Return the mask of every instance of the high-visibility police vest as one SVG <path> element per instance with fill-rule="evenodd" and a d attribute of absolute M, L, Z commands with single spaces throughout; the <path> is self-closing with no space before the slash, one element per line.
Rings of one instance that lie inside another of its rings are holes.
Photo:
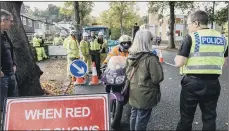
<path fill-rule="evenodd" d="M 97 39 L 96 39 L 90 43 L 90 50 L 95 51 L 96 50 L 100 50 L 101 48 L 101 43 L 100 45 L 97 41 Z"/>
<path fill-rule="evenodd" d="M 94 40 L 94 41 L 90 43 L 90 50 L 95 51 L 96 50 L 100 50 L 103 46 L 105 48 L 107 46 L 107 42 L 105 38 L 103 41 L 103 44 L 99 44 L 97 41 L 97 39 Z"/>
<path fill-rule="evenodd" d="M 186 64 L 182 67 L 180 69 L 180 73 L 183 74 L 222 74 L 222 68 L 224 64 L 224 54 L 228 45 L 226 39 L 217 31 L 210 29 L 203 29 L 205 30 L 200 30 L 190 35 L 192 39 L 192 44 L 189 57 L 188 58 Z"/>

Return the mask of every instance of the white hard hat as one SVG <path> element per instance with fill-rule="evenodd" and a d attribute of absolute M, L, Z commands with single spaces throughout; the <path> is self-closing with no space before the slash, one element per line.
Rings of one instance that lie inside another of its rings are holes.
<path fill-rule="evenodd" d="M 76 30 L 71 30 L 70 34 L 72 35 L 76 35 L 77 34 Z"/>
<path fill-rule="evenodd" d="M 34 33 L 34 36 L 38 36 L 38 33 Z"/>
<path fill-rule="evenodd" d="M 126 35 L 122 35 L 119 39 L 119 41 L 120 43 L 125 42 L 131 42 L 132 38 L 130 36 Z"/>
<path fill-rule="evenodd" d="M 86 36 L 87 38 L 88 34 L 89 33 L 84 32 L 83 35 L 84 38 Z"/>
<path fill-rule="evenodd" d="M 99 32 L 98 35 L 99 36 L 101 36 L 102 35 L 103 37 L 103 32 Z"/>

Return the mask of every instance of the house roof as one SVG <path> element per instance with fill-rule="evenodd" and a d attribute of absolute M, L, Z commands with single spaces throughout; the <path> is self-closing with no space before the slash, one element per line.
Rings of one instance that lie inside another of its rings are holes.
<path fill-rule="evenodd" d="M 34 21 L 38 21 L 42 22 L 46 24 L 55 25 L 55 24 L 48 22 L 44 19 L 36 19 L 33 17 L 23 13 L 20 13 L 20 17 L 21 16 L 25 17 Z"/>

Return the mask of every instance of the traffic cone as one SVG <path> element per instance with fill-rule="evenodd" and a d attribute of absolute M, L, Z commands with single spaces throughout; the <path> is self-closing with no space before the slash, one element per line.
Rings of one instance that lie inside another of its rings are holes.
<path fill-rule="evenodd" d="M 160 50 L 159 58 L 159 62 L 161 63 L 165 62 L 164 61 L 162 54 L 162 50 Z"/>
<path fill-rule="evenodd" d="M 74 85 L 83 85 L 87 82 L 86 81 L 84 77 L 80 77 L 76 78 L 76 81 L 74 83 Z"/>
<path fill-rule="evenodd" d="M 89 85 L 99 85 L 101 83 L 98 78 L 97 73 L 95 62 L 93 62 L 92 67 L 92 77 L 90 82 Z"/>

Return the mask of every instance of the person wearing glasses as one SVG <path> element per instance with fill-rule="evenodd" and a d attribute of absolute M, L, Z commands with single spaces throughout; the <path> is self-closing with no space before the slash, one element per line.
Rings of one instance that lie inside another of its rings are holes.
<path fill-rule="evenodd" d="M 5 10 L 1 9 L 1 83 L 0 81 L 1 89 L 1 111 L 2 111 L 5 98 L 8 97 L 17 97 L 18 95 L 18 90 L 16 78 L 15 74 L 16 70 L 16 64 L 14 58 L 13 45 L 11 41 L 6 32 L 10 30 L 14 24 L 13 23 L 13 15 L 9 12 Z"/>
<path fill-rule="evenodd" d="M 181 81 L 181 85 L 182 87 L 180 97 L 180 120 L 177 126 L 177 130 L 188 131 L 192 131 L 192 124 L 198 103 L 202 113 L 202 119 L 203 125 L 202 130 L 216 130 L 216 118 L 217 114 L 216 112 L 217 104 L 220 93 L 221 88 L 218 77 L 222 74 L 222 69 L 227 60 L 228 52 L 228 43 L 225 37 L 223 37 L 221 33 L 213 29 L 209 29 L 208 26 L 209 18 L 207 13 L 203 11 L 199 10 L 189 15 L 187 22 L 187 26 L 189 33 L 183 41 L 178 53 L 174 59 L 176 67 L 180 67 L 180 73 L 184 76 Z"/>

